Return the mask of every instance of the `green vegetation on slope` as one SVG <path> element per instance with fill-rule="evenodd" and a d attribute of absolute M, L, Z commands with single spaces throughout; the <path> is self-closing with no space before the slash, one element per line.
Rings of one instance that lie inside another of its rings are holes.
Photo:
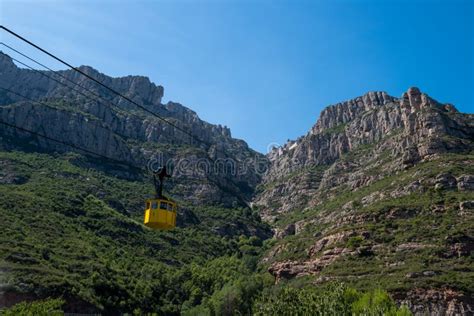
<path fill-rule="evenodd" d="M 18 152 L 0 152 L 0 162 L 2 166 L 0 192 L 0 270 L 6 274 L 7 292 L 32 295 L 39 298 L 64 296 L 67 305 L 79 302 L 88 308 L 92 305 L 101 310 L 130 312 L 137 310 L 174 314 L 179 313 L 183 306 L 190 308 L 219 290 L 237 275 L 250 275 L 256 266 L 258 251 L 263 241 L 257 236 L 269 236 L 269 228 L 258 220 L 255 214 L 246 209 L 227 209 L 211 206 L 181 204 L 185 211 L 180 218 L 191 217 L 190 223 L 185 221 L 173 231 L 163 232 L 150 230 L 141 224 L 144 194 L 153 192 L 148 179 L 129 181 L 111 176 L 113 171 L 106 173 L 78 166 L 85 164 L 80 156 L 71 154 L 54 157 L 49 155 Z"/>
<path fill-rule="evenodd" d="M 277 242 L 274 248 L 281 249 L 278 253 L 269 257 L 268 264 L 289 260 L 309 261 L 308 249 L 323 237 L 349 232 L 349 237 L 325 247 L 324 252 L 336 248 L 347 248 L 354 251 L 359 250 L 356 255 L 341 256 L 314 276 L 289 280 L 289 284 L 308 284 L 320 280 L 334 280 L 347 283 L 357 289 L 370 290 L 376 286 L 392 292 L 405 292 L 409 289 L 418 288 L 440 288 L 447 287 L 467 293 L 474 293 L 474 272 L 472 268 L 472 255 L 451 254 L 453 245 L 474 234 L 473 215 L 472 210 L 460 211 L 460 203 L 474 200 L 473 191 L 461 191 L 456 188 L 448 189 L 435 189 L 434 180 L 440 173 L 449 174 L 455 177 L 474 174 L 473 154 L 443 154 L 430 161 L 421 162 L 413 167 L 386 176 L 356 190 L 349 190 L 344 184 L 329 192 L 322 192 L 328 196 L 317 207 L 300 212 L 294 212 L 282 216 L 278 223 L 282 226 L 301 221 L 310 223 L 296 235 L 290 235 Z M 416 182 L 416 189 L 404 191 Z M 367 202 L 369 196 L 371 203 Z"/>
<path fill-rule="evenodd" d="M 283 287 L 276 292 L 265 293 L 257 299 L 254 305 L 254 314 L 258 315 L 361 315 L 411 316 L 411 313 L 406 306 L 398 307 L 386 292 L 378 289 L 364 293 L 358 291 L 343 284 L 332 284 L 321 289 L 313 287 L 299 288 Z"/>
<path fill-rule="evenodd" d="M 64 298 L 63 308 L 70 311 L 155 312 L 162 314 L 270 314 L 279 311 L 293 312 L 308 309 L 342 308 L 356 313 L 379 314 L 381 310 L 364 309 L 378 301 L 387 314 L 404 315 L 405 310 L 397 310 L 384 292 L 374 292 L 374 287 L 396 291 L 416 287 L 448 286 L 468 292 L 473 292 L 474 276 L 467 256 L 440 258 L 446 250 L 446 238 L 455 238 L 472 229 L 470 222 L 458 216 L 458 203 L 472 198 L 472 193 L 453 190 L 427 190 L 395 197 L 382 198 L 364 207 L 362 198 L 374 193 L 392 192 L 395 187 L 404 187 L 420 177 L 432 178 L 442 170 L 457 176 L 472 171 L 467 163 L 473 156 L 447 155 L 377 181 L 356 191 L 340 191 L 334 199 L 330 198 L 313 210 L 291 213 L 279 223 L 307 220 L 338 214 L 344 205 L 351 202 L 358 214 L 370 220 L 333 226 L 329 222 L 313 223 L 300 233 L 277 242 L 263 238 L 269 235 L 269 227 L 261 222 L 256 212 L 245 208 L 230 209 L 207 205 L 190 205 L 183 201 L 179 228 L 168 232 L 153 231 L 141 225 L 144 196 L 153 192 L 149 180 L 136 175 L 134 180 L 113 177 L 114 169 L 99 171 L 78 154 L 53 155 L 19 152 L 0 152 L 0 227 L 0 271 L 5 275 L 6 291 L 26 298 Z M 368 232 L 369 239 L 358 235 L 330 246 L 354 249 L 382 244 L 377 252 L 339 258 L 317 276 L 347 283 L 351 288 L 322 290 L 318 287 L 295 289 L 315 281 L 315 277 L 293 279 L 275 286 L 273 278 L 259 262 L 263 252 L 281 244 L 285 245 L 282 251 L 269 261 L 305 259 L 306 249 L 314 243 L 316 233 L 328 235 L 349 230 Z M 417 243 L 429 246 L 407 251 L 395 249 L 406 243 Z M 387 216 L 395 209 L 405 210 L 409 216 L 394 218 Z M 43 306 L 23 304 L 15 307 L 26 310 Z M 443 209 L 440 213 L 433 212 L 433 205 Z M 334 307 L 323 305 L 334 300 Z M 434 272 L 423 274 L 428 269 Z"/>
<path fill-rule="evenodd" d="M 1 315 L 6 316 L 51 316 L 62 315 L 64 314 L 61 308 L 64 304 L 64 300 L 60 299 L 50 299 L 46 300 L 40 300 L 29 303 L 25 302 L 20 303 L 6 310 L 1 312 Z"/>
<path fill-rule="evenodd" d="M 408 316 L 412 315 L 406 306 L 397 307 L 395 303 L 386 292 L 378 289 L 368 292 L 362 293 L 343 284 L 332 284 L 322 289 L 310 287 L 300 289 L 289 287 L 262 290 L 263 285 L 260 278 L 254 279 L 234 275 L 232 281 L 220 287 L 210 298 L 206 298 L 200 305 L 191 308 L 187 307 L 195 302 L 194 298 L 201 296 L 201 288 L 196 287 L 190 300 L 184 303 L 181 311 L 182 315 L 239 315 L 243 314 L 266 315 L 345 315 L 349 316 L 356 315 L 367 315 Z M 55 315 L 63 315 L 61 308 L 64 303 L 63 299 L 49 299 L 30 303 L 20 303 L 4 311 L 2 315 L 8 316 L 13 315 L 36 315 L 40 316 Z M 136 309 L 132 313 L 136 315 L 142 314 L 143 310 Z M 209 279 L 208 275 L 205 275 L 201 282 Z M 196 284 L 205 288 L 207 284 Z M 216 269 L 216 264 L 211 266 Z"/>
<path fill-rule="evenodd" d="M 258 265 L 262 252 L 273 243 L 258 237 L 269 235 L 269 228 L 261 222 L 257 214 L 248 209 L 226 209 L 213 206 L 180 204 L 187 210 L 181 216 L 184 220 L 178 228 L 167 232 L 153 231 L 141 225 L 143 196 L 153 191 L 147 179 L 131 181 L 111 176 L 113 169 L 106 173 L 81 166 L 88 165 L 82 156 L 71 154 L 55 156 L 20 152 L 0 152 L 2 186 L 0 184 L 0 269 L 6 276 L 4 291 L 25 299 L 62 298 L 31 303 L 20 303 L 5 311 L 4 315 L 17 314 L 54 314 L 61 309 L 74 312 L 115 312 L 200 315 L 264 314 L 270 311 L 273 299 L 268 300 L 268 293 L 282 290 L 281 286 L 275 287 L 273 277 Z M 328 292 L 327 297 L 333 300 L 333 294 Z M 288 304 L 289 311 L 296 307 Z"/>

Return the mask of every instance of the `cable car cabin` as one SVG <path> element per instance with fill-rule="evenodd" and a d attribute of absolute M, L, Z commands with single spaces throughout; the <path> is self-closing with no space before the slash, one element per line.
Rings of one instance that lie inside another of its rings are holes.
<path fill-rule="evenodd" d="M 166 230 L 173 229 L 176 225 L 176 214 L 177 206 L 175 202 L 171 200 L 162 198 L 160 199 L 150 199 L 146 200 L 146 206 L 144 220 L 144 225 L 151 228 L 155 229 L 159 229 Z"/>

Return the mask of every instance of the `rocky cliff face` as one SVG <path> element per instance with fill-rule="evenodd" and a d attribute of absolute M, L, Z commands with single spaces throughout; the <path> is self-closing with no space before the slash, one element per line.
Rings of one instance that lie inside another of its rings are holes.
<path fill-rule="evenodd" d="M 70 103 L 76 109 L 89 113 L 99 119 L 122 135 L 144 141 L 166 142 L 191 144 L 190 137 L 150 115 L 140 111 L 137 107 L 119 96 L 114 95 L 90 80 L 73 71 L 60 71 L 56 73 L 47 71 L 35 72 L 31 70 L 18 68 L 8 56 L 0 52 L 0 65 L 1 69 L 0 82 L 1 86 L 34 100 L 49 101 L 62 100 Z M 130 76 L 119 78 L 111 78 L 88 66 L 80 66 L 81 70 L 133 100 L 144 107 L 168 119 L 182 128 L 192 133 L 198 138 L 206 142 L 228 141 L 235 142 L 240 142 L 231 138 L 230 131 L 227 127 L 210 124 L 199 119 L 195 112 L 175 102 L 161 103 L 164 92 L 164 88 L 151 83 L 147 77 L 135 76 Z M 0 104 L 4 105 L 26 100 L 23 97 L 2 91 Z M 89 90 L 82 89 L 75 85 L 71 81 Z M 135 116 L 126 112 L 137 112 Z M 88 98 L 84 94 L 96 100 L 95 102 Z"/>
<path fill-rule="evenodd" d="M 10 89 L 13 93 L 0 89 L 0 119 L 4 121 L 89 150 L 108 157 L 145 167 L 152 160 L 160 164 L 171 160 L 181 168 L 175 168 L 174 172 L 177 188 L 184 181 L 192 180 L 190 185 L 183 185 L 173 193 L 183 197 L 190 197 L 198 202 L 203 200 L 228 205 L 235 203 L 244 204 L 249 200 L 256 185 L 260 179 L 253 169 L 256 160 L 265 163 L 264 157 L 249 148 L 245 142 L 231 137 L 230 130 L 226 127 L 210 124 L 201 120 L 195 112 L 175 102 L 161 103 L 164 92 L 164 88 L 151 83 L 148 78 L 139 76 L 130 76 L 119 78 L 111 78 L 90 67 L 80 66 L 81 70 L 130 98 L 139 104 L 192 134 L 199 139 L 202 143 L 144 111 L 122 98 L 115 95 L 74 71 L 45 71 L 37 72 L 17 67 L 9 56 L 0 52 L 0 87 Z M 4 142 L 3 146 L 32 145 L 50 151 L 71 151 L 69 147 L 24 133 L 2 125 L 0 129 L 0 134 L 16 141 Z M 222 168 L 226 165 L 232 165 L 233 171 L 229 172 Z M 22 96 L 42 103 L 31 102 Z"/>
<path fill-rule="evenodd" d="M 268 156 L 271 163 L 270 168 L 259 187 L 254 203 L 266 220 L 275 226 L 274 245 L 262 262 L 267 265 L 276 282 L 283 280 L 291 281 L 304 277 L 305 282 L 319 284 L 336 280 L 355 284 L 360 287 L 376 284 L 388 289 L 402 302 L 406 302 L 415 314 L 452 315 L 473 313 L 474 305 L 472 276 L 461 271 L 462 267 L 472 266 L 469 260 L 474 248 L 473 240 L 474 160 L 474 118 L 472 114 L 459 113 L 453 105 L 439 103 L 416 88 L 411 88 L 398 99 L 383 92 L 371 92 L 352 100 L 327 107 L 308 134 L 273 150 Z M 448 279 L 465 280 L 449 282 Z"/>
<path fill-rule="evenodd" d="M 268 156 L 272 166 L 264 177 L 262 187 L 266 189 L 254 200 L 268 218 L 273 214 L 300 209 L 318 202 L 318 192 L 330 189 L 338 185 L 345 184 L 351 189 L 356 189 L 384 176 L 378 173 L 368 177 L 367 172 L 357 167 L 370 161 L 371 165 L 366 168 L 373 168 L 380 164 L 382 155 L 389 155 L 392 163 L 384 172 L 395 172 L 413 165 L 432 155 L 450 152 L 470 152 L 474 133 L 472 116 L 459 113 L 452 104 L 441 104 L 422 93 L 416 88 L 411 88 L 399 99 L 392 97 L 383 92 L 370 92 L 361 97 L 328 107 L 321 113 L 320 117 L 308 134 L 279 148 L 275 148 Z M 365 147 L 370 147 L 370 153 L 356 159 L 347 160 L 340 157 Z"/>

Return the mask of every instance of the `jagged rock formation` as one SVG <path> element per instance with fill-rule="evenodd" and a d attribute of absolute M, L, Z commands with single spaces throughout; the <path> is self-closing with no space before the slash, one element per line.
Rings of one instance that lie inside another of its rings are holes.
<path fill-rule="evenodd" d="M 381 163 L 380 155 L 389 155 L 394 160 L 390 167 L 392 172 L 406 168 L 432 155 L 450 152 L 470 152 L 474 133 L 472 116 L 461 114 L 450 104 L 441 104 L 422 93 L 416 88 L 410 88 L 399 100 L 382 92 L 370 92 L 363 96 L 343 103 L 327 107 L 322 113 L 316 124 L 307 135 L 273 150 L 268 156 L 271 166 L 263 181 L 264 193 L 260 194 L 255 201 L 267 218 L 274 213 L 287 212 L 293 209 L 301 209 L 317 202 L 318 192 L 346 183 L 352 190 L 378 179 L 379 175 L 368 176 L 364 170 L 357 170 L 358 164 L 368 161 L 342 160 L 338 159 L 352 151 L 367 146 L 376 146 L 369 156 L 363 159 L 370 159 L 372 168 Z M 279 207 L 270 207 L 276 203 Z"/>
<path fill-rule="evenodd" d="M 197 202 L 204 200 L 227 205 L 237 204 L 246 204 L 260 179 L 253 169 L 256 162 L 267 163 L 262 155 L 250 149 L 244 141 L 232 138 L 229 128 L 218 125 L 213 125 L 201 120 L 195 112 L 176 102 L 161 103 L 164 92 L 164 88 L 151 83 L 148 78 L 140 76 L 130 76 L 119 78 L 111 78 L 88 66 L 80 66 L 81 70 L 195 136 L 200 142 L 139 108 L 74 71 L 43 71 L 39 73 L 31 70 L 18 68 L 9 56 L 0 52 L 0 87 L 10 89 L 13 93 L 0 89 L 0 116 L 1 120 L 86 149 L 108 157 L 145 167 L 153 158 L 160 163 L 165 163 L 171 159 L 176 164 L 185 168 L 175 168 L 174 175 L 178 187 L 181 180 L 192 179 L 194 184 L 185 186 L 173 192 L 179 196 L 193 199 Z M 14 145 L 25 144 L 36 146 L 48 151 L 71 151 L 69 147 L 24 133 L 2 125 L 0 129 L 0 135 L 17 140 Z M 43 103 L 39 104 L 26 100 L 22 96 Z M 72 84 L 71 81 L 91 91 L 90 92 Z M 4 146 L 12 145 L 14 142 L 4 142 Z M 226 165 L 234 170 L 225 170 Z"/>
<path fill-rule="evenodd" d="M 262 261 L 277 281 L 306 277 L 315 285 L 335 280 L 358 284 L 383 283 L 385 288 L 390 288 L 399 301 L 408 304 L 415 314 L 446 315 L 468 315 L 474 311 L 474 288 L 459 283 L 442 281 L 449 275 L 453 278 L 467 278 L 472 285 L 473 280 L 458 269 L 460 265 L 473 267 L 469 260 L 473 250 L 473 186 L 474 168 L 472 152 L 474 148 L 474 115 L 459 113 L 453 105 L 439 103 L 416 88 L 411 88 L 399 98 L 392 97 L 384 92 L 371 92 L 352 100 L 327 107 L 308 134 L 273 150 L 268 156 L 271 164 L 260 185 L 254 203 L 266 220 L 274 225 L 275 245 Z"/>

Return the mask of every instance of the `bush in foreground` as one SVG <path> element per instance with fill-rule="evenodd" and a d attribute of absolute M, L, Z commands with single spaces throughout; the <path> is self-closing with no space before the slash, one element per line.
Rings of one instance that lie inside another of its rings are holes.
<path fill-rule="evenodd" d="M 54 315 L 52 316 L 60 315 L 64 314 L 61 308 L 64 303 L 64 299 L 48 299 L 46 300 L 36 301 L 28 303 L 24 302 L 17 304 L 8 309 L 1 312 L 0 315 L 5 316 L 47 316 Z"/>
<path fill-rule="evenodd" d="M 368 315 L 407 316 L 412 314 L 407 307 L 403 306 L 399 308 L 385 291 L 379 290 L 363 293 L 342 284 L 335 284 L 322 291 L 315 287 L 299 289 L 289 287 L 283 288 L 278 294 L 270 294 L 263 295 L 255 302 L 253 312 L 256 315 Z"/>

